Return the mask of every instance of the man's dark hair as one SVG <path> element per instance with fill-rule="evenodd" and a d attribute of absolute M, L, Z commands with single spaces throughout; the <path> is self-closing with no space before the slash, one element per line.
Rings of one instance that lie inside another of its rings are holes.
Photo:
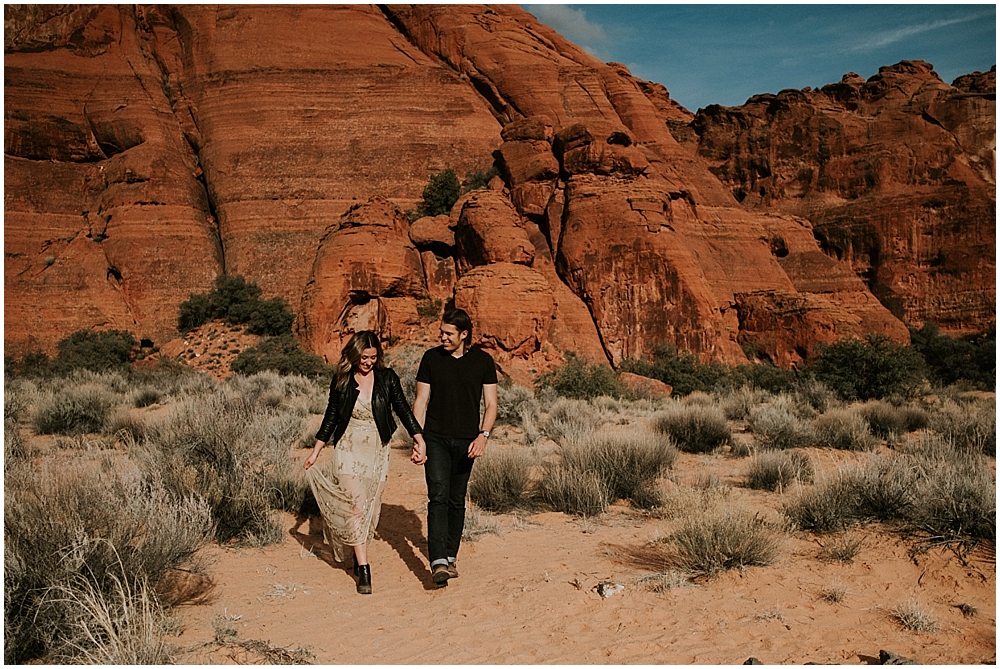
<path fill-rule="evenodd" d="M 468 332 L 468 337 L 466 341 L 466 346 L 471 345 L 473 325 L 471 319 L 466 311 L 462 309 L 454 308 L 446 311 L 441 319 L 443 323 L 455 326 L 460 332 L 464 331 Z"/>

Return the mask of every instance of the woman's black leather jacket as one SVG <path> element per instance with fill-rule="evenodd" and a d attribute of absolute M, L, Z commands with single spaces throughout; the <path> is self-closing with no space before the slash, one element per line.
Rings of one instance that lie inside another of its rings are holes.
<path fill-rule="evenodd" d="M 372 411 L 382 443 L 389 441 L 396 429 L 396 424 L 392 415 L 394 410 L 404 427 L 411 436 L 423 432 L 411 410 L 403 393 L 398 375 L 389 368 L 374 368 L 375 377 L 372 398 Z M 360 391 L 353 373 L 343 391 L 336 389 L 336 376 L 331 383 L 328 405 L 321 425 L 316 435 L 316 439 L 321 442 L 336 444 L 345 432 Z"/>

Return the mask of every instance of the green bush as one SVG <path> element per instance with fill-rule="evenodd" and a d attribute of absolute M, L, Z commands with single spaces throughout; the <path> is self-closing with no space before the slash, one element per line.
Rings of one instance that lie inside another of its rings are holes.
<path fill-rule="evenodd" d="M 674 395 L 683 396 L 695 391 L 708 392 L 729 378 L 729 369 L 720 363 L 701 363 L 694 354 L 687 352 L 678 352 L 673 344 L 661 342 L 652 346 L 648 357 L 638 360 L 624 360 L 621 366 L 621 370 L 657 379 L 672 386 Z"/>
<path fill-rule="evenodd" d="M 832 344 L 821 343 L 817 346 L 815 358 L 807 367 L 809 372 L 845 399 L 880 399 L 892 396 L 911 397 L 916 393 L 924 379 L 924 360 L 915 349 L 895 343 L 885 335 L 869 334 L 864 341 L 854 338 L 841 340 Z"/>
<path fill-rule="evenodd" d="M 714 405 L 675 405 L 654 417 L 653 426 L 656 431 L 662 434 L 669 435 L 680 450 L 692 453 L 708 453 L 730 443 L 732 439 L 732 431 L 722 410 Z"/>
<path fill-rule="evenodd" d="M 726 381 L 729 385 L 737 387 L 746 386 L 773 393 L 777 393 L 789 391 L 794 387 L 796 380 L 796 373 L 792 370 L 778 367 L 771 363 L 744 364 L 732 368 Z"/>
<path fill-rule="evenodd" d="M 187 332 L 211 320 L 222 320 L 230 324 L 247 324 L 247 333 L 263 335 L 278 336 L 289 332 L 294 318 L 282 297 L 275 297 L 265 300 L 260 300 L 261 290 L 254 282 L 248 282 L 240 275 L 220 275 L 216 279 L 212 290 L 205 294 L 192 294 L 189 299 L 180 305 L 178 315 L 178 327 L 181 332 Z"/>
<path fill-rule="evenodd" d="M 487 169 L 483 170 L 476 170 L 467 172 L 463 185 L 463 192 L 469 192 L 486 188 L 492 179 L 500 174 L 496 166 L 491 166 Z"/>
<path fill-rule="evenodd" d="M 550 387 L 562 397 L 574 399 L 591 399 L 599 396 L 626 397 L 630 395 L 628 387 L 618 379 L 614 371 L 606 365 L 588 365 L 570 351 L 566 356 L 566 362 L 560 367 L 539 377 L 536 383 L 539 388 Z"/>
<path fill-rule="evenodd" d="M 881 400 L 874 400 L 856 406 L 851 409 L 864 419 L 870 427 L 872 434 L 880 438 L 888 438 L 927 427 L 929 419 L 926 412 L 917 407 L 909 406 L 898 407 Z"/>
<path fill-rule="evenodd" d="M 279 336 L 265 337 L 257 346 L 243 350 L 233 361 L 230 367 L 233 372 L 244 375 L 252 375 L 268 370 L 272 370 L 280 374 L 313 377 L 328 374 L 329 368 L 320 356 L 308 353 L 302 349 L 299 343 L 289 332 Z"/>
<path fill-rule="evenodd" d="M 418 206 L 418 215 L 423 216 L 429 216 L 446 215 L 450 213 L 452 208 L 461 194 L 462 190 L 459 180 L 453 169 L 447 168 L 436 174 L 431 176 L 422 194 L 423 200 Z"/>
<path fill-rule="evenodd" d="M 927 365 L 931 380 L 940 385 L 948 385 L 967 380 L 983 390 L 993 390 L 996 381 L 995 368 L 996 346 L 995 325 L 975 335 L 956 338 L 942 335 L 936 325 L 927 320 L 921 329 L 910 328 L 911 344 L 923 357 Z"/>

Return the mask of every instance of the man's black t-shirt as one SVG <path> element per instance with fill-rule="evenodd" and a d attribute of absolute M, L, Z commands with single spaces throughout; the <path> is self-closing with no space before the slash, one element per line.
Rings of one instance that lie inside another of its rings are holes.
<path fill-rule="evenodd" d="M 480 403 L 483 385 L 497 384 L 496 367 L 491 356 L 477 347 L 470 348 L 461 358 L 456 358 L 440 346 L 424 352 L 415 380 L 430 385 L 430 394 L 424 427 L 426 432 L 449 438 L 475 438 L 480 428 Z"/>

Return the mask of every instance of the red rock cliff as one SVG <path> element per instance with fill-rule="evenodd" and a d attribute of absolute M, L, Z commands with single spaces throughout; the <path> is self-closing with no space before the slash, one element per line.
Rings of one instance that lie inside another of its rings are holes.
<path fill-rule="evenodd" d="M 741 206 L 715 160 L 691 154 L 667 129 L 685 127 L 691 116 L 661 86 L 634 79 L 622 65 L 601 63 L 515 6 L 268 6 L 5 7 L 6 119 L 6 341 L 12 351 L 47 346 L 80 327 L 123 327 L 158 343 L 173 336 L 177 305 L 222 272 L 239 273 L 289 301 L 297 313 L 296 332 L 310 349 L 334 357 L 344 335 L 366 326 L 403 338 L 416 323 L 419 300 L 452 299 L 475 316 L 479 340 L 504 358 L 530 356 L 550 346 L 613 362 L 641 355 L 653 341 L 671 341 L 707 360 L 745 361 L 741 344 L 751 344 L 777 362 L 793 365 L 818 342 L 876 331 L 906 341 L 906 330 L 851 271 L 852 255 L 837 261 L 822 252 L 823 231 L 804 210 L 772 215 Z M 450 215 L 409 223 L 402 211 L 415 205 L 430 174 L 450 166 L 460 175 L 495 163 L 504 177 L 460 199 Z M 955 120 L 972 142 L 986 136 L 981 126 Z"/>
<path fill-rule="evenodd" d="M 809 219 L 824 253 L 850 265 L 885 306 L 901 319 L 916 326 L 928 319 L 951 331 L 977 331 L 995 320 L 995 70 L 961 77 L 950 86 L 942 82 L 927 62 L 906 61 L 885 68 L 867 81 L 853 73 L 819 90 L 786 90 L 774 95 L 758 95 L 739 107 L 711 106 L 699 112 L 685 138 L 747 210 L 789 213 Z"/>

